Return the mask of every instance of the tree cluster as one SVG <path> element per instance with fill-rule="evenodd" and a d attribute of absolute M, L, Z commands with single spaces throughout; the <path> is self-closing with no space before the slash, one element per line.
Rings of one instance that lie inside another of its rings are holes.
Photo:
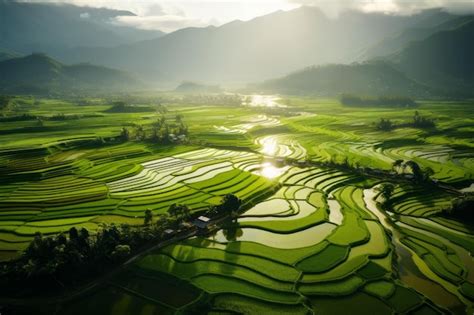
<path fill-rule="evenodd" d="M 3 293 L 8 294 L 16 292 L 23 292 L 25 287 L 31 290 L 55 290 L 67 285 L 73 285 L 108 271 L 111 267 L 122 262 L 142 246 L 153 239 L 158 239 L 163 236 L 163 231 L 172 223 L 163 219 L 154 224 L 149 224 L 144 227 L 131 227 L 127 225 L 106 225 L 99 229 L 95 235 L 90 235 L 88 230 L 83 227 L 79 230 L 73 227 L 66 234 L 62 233 L 56 236 L 46 237 L 37 232 L 32 241 L 19 259 L 0 264 L 0 293 L 3 289 L 8 291 Z"/>
<path fill-rule="evenodd" d="M 418 128 L 434 128 L 435 126 L 434 120 L 420 115 L 418 111 L 415 111 L 415 113 L 413 117 L 413 127 Z"/>
<path fill-rule="evenodd" d="M 10 106 L 12 101 L 13 97 L 6 95 L 0 95 L 0 110 L 4 110 L 9 109 Z"/>
<path fill-rule="evenodd" d="M 379 122 L 376 124 L 376 128 L 379 130 L 384 131 L 389 131 L 395 128 L 395 125 L 390 121 L 392 120 L 388 119 L 381 118 Z"/>
<path fill-rule="evenodd" d="M 229 94 L 219 94 L 215 95 L 211 94 L 201 94 L 199 95 L 188 95 L 184 96 L 181 100 L 175 100 L 175 102 L 186 104 L 201 105 L 214 105 L 235 106 L 241 106 L 242 102 L 241 96 L 237 94 L 233 95 Z"/>
<path fill-rule="evenodd" d="M 104 225 L 92 236 L 86 228 L 78 229 L 72 226 L 67 233 L 61 233 L 55 236 L 44 236 L 38 232 L 20 258 L 12 261 L 0 263 L 0 294 L 7 296 L 32 293 L 40 290 L 49 291 L 60 289 L 68 285 L 76 285 L 106 272 L 127 259 L 141 247 L 153 240 L 165 240 L 165 230 L 171 228 L 179 228 L 179 223 L 191 220 L 191 210 L 185 205 L 173 204 L 168 208 L 168 215 L 160 215 L 154 223 L 152 209 L 147 209 L 144 214 L 144 225 L 139 227 L 132 227 L 126 224 L 118 225 Z M 233 214 L 239 210 L 242 201 L 234 195 L 229 194 L 224 196 L 220 204 L 209 209 L 219 214 Z"/>
<path fill-rule="evenodd" d="M 453 199 L 450 207 L 443 211 L 448 215 L 470 223 L 474 223 L 474 194 L 467 194 L 469 195 L 464 195 L 457 198 Z"/>
<path fill-rule="evenodd" d="M 368 97 L 369 96 L 363 97 L 350 94 L 342 94 L 340 100 L 341 104 L 348 106 L 383 106 L 406 107 L 413 107 L 418 104 L 412 99 L 408 97 L 400 96 L 390 96 Z"/>
<path fill-rule="evenodd" d="M 154 143 L 167 144 L 182 141 L 180 137 L 186 137 L 188 134 L 188 127 L 185 123 L 182 114 L 176 114 L 174 121 L 169 121 L 164 114 L 151 125 L 148 129 L 141 125 L 136 125 L 132 127 L 123 127 L 119 136 L 122 141 L 136 140 L 139 141 L 150 141 Z"/>
<path fill-rule="evenodd" d="M 435 124 L 434 120 L 420 115 L 418 111 L 415 111 L 412 122 L 408 122 L 397 124 L 393 123 L 390 119 L 381 118 L 379 122 L 376 123 L 376 127 L 378 130 L 387 131 L 402 127 L 410 127 L 424 129 L 430 128 L 434 128 Z"/>
<path fill-rule="evenodd" d="M 415 181 L 426 181 L 430 180 L 431 176 L 435 174 L 432 168 L 428 167 L 422 169 L 419 164 L 414 161 L 410 160 L 406 161 L 400 159 L 393 162 L 392 166 L 392 170 L 400 174 L 406 174 L 407 170 L 411 172 Z"/>
<path fill-rule="evenodd" d="M 222 199 L 221 203 L 218 205 L 212 206 L 209 211 L 209 214 L 214 216 L 227 215 L 232 215 L 236 214 L 239 210 L 242 203 L 241 199 L 240 199 L 236 196 L 232 194 L 226 194 Z"/>
<path fill-rule="evenodd" d="M 174 218 L 179 222 L 185 221 L 189 220 L 191 216 L 190 214 L 190 210 L 188 206 L 180 204 L 171 204 L 167 212 L 170 216 Z"/>
<path fill-rule="evenodd" d="M 385 208 L 387 205 L 392 195 L 395 190 L 395 186 L 393 184 L 389 183 L 383 183 L 378 186 L 375 189 L 383 199 L 381 203 L 380 203 L 383 208 Z"/>
<path fill-rule="evenodd" d="M 106 112 L 115 113 L 134 113 L 149 112 L 153 112 L 156 110 L 155 109 L 149 106 L 139 106 L 131 105 L 123 101 L 114 101 L 116 102 L 112 102 L 112 107 L 107 110 L 106 111 Z"/>

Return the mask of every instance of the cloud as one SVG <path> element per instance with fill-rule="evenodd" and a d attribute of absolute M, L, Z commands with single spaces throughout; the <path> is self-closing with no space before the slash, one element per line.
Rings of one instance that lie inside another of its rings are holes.
<path fill-rule="evenodd" d="M 159 29 L 166 32 L 170 32 L 185 27 L 198 27 L 210 25 L 219 25 L 237 19 L 246 20 L 278 10 L 289 10 L 302 5 L 308 5 L 320 7 L 328 16 L 337 16 L 340 12 L 348 9 L 359 10 L 365 12 L 383 12 L 397 14 L 411 14 L 427 8 L 441 7 L 451 12 L 460 13 L 474 12 L 474 0 L 345 0 L 18 0 L 31 2 L 67 3 L 80 6 L 97 7 L 103 7 L 131 11 L 137 16 L 124 16 L 116 18 L 113 22 L 122 25 L 132 26 L 144 29 Z"/>
<path fill-rule="evenodd" d="M 178 29 L 189 27 L 203 27 L 214 23 L 203 18 L 191 17 L 187 16 L 185 12 L 182 8 L 175 5 L 164 2 L 162 3 L 148 3 L 148 6 L 144 6 L 138 15 L 134 16 L 119 16 L 114 19 L 113 23 L 134 27 L 147 30 L 160 30 L 167 33 L 172 32 Z"/>
<path fill-rule="evenodd" d="M 200 2 L 212 3 L 212 0 L 137 0 L 40 0 L 16 0 L 22 2 L 62 4 L 70 4 L 83 7 L 101 8 L 105 8 L 121 10 L 126 10 L 134 13 L 136 16 L 118 16 L 109 22 L 118 25 L 130 26 L 142 29 L 151 30 L 160 30 L 166 32 L 171 32 L 181 28 L 192 27 L 202 27 L 210 25 L 218 25 L 223 24 L 216 18 L 191 14 L 195 12 L 187 12 L 190 7 L 199 6 Z M 86 11 L 79 16 L 84 20 L 90 18 L 90 14 Z M 220 4 L 222 0 L 217 0 Z"/>
<path fill-rule="evenodd" d="M 90 14 L 88 12 L 83 12 L 85 13 L 82 13 L 78 16 L 82 19 L 88 19 L 90 18 Z"/>
<path fill-rule="evenodd" d="M 79 6 L 99 8 L 101 7 L 113 9 L 126 10 L 133 12 L 137 17 L 120 17 L 115 19 L 113 23 L 138 27 L 144 29 L 158 29 L 169 32 L 185 27 L 194 26 L 220 25 L 237 19 L 244 20 L 249 20 L 253 18 L 279 10 L 289 10 L 300 6 L 294 3 L 290 3 L 291 0 L 16 0 L 26 2 L 66 3 Z"/>
<path fill-rule="evenodd" d="M 436 8 L 442 8 L 450 12 L 457 13 L 470 13 L 474 12 L 474 1 L 472 0 L 463 1 L 449 0 L 288 0 L 291 2 L 296 4 L 314 6 L 321 8 L 328 16 L 336 16 L 342 11 L 350 9 L 359 10 L 365 12 L 381 12 L 399 14 L 412 14 L 425 9 Z"/>
<path fill-rule="evenodd" d="M 150 16 L 122 16 L 116 17 L 114 23 L 121 25 L 125 25 L 148 30 L 154 30 L 158 29 L 164 32 L 170 32 L 174 31 L 178 29 L 189 27 L 202 27 L 206 26 L 210 24 L 209 22 L 198 19 L 189 18 L 184 16 L 176 15 L 154 15 Z"/>

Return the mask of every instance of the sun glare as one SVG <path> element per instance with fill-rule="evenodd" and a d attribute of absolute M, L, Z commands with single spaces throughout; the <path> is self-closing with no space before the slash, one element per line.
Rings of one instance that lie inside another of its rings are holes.
<path fill-rule="evenodd" d="M 276 154 L 278 147 L 277 141 L 273 137 L 269 137 L 264 141 L 263 146 L 261 152 L 266 155 L 273 156 Z"/>
<path fill-rule="evenodd" d="M 262 167 L 260 173 L 261 176 L 271 179 L 281 176 L 287 169 L 287 167 L 278 168 L 271 163 L 270 162 L 266 162 L 262 164 Z"/>

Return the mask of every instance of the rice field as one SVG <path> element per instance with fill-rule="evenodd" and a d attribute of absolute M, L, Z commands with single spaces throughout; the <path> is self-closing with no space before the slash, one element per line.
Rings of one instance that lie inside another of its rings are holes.
<path fill-rule="evenodd" d="M 243 200 L 242 212 L 234 223 L 210 235 L 191 238 L 148 253 L 101 286 L 61 305 L 60 314 L 116 314 L 234 313 L 245 314 L 346 314 L 349 308 L 353 314 L 417 314 L 472 313 L 474 305 L 474 227 L 442 215 L 459 191 L 471 185 L 474 172 L 473 132 L 462 129 L 472 122 L 473 112 L 461 104 L 454 104 L 448 115 L 443 104 L 421 103 L 419 112 L 436 117 L 437 132 L 402 127 L 386 134 L 373 128 L 373 123 L 383 116 L 398 121 L 409 119 L 413 109 L 344 108 L 333 100 L 257 98 L 237 111 L 224 106 L 211 105 L 202 107 L 168 104 L 173 114 L 181 113 L 189 125 L 190 142 L 177 145 L 159 145 L 135 141 L 102 145 L 90 144 L 94 137 L 116 134 L 124 124 L 151 123 L 154 118 L 140 114 L 103 114 L 102 124 L 95 118 L 81 120 L 81 133 L 71 137 L 72 122 L 65 121 L 57 132 L 44 132 L 44 137 L 27 139 L 29 130 L 0 133 L 0 250 L 2 259 L 13 257 L 26 247 L 37 231 L 52 236 L 73 227 L 85 227 L 93 233 L 104 223 L 142 225 L 145 210 L 150 210 L 156 215 L 164 214 L 172 203 L 186 204 L 193 213 L 200 213 L 219 202 L 224 194 L 234 194 Z M 453 189 L 425 185 L 406 180 L 367 175 L 363 168 L 391 171 L 393 162 L 399 159 L 416 161 L 422 168 L 429 167 L 434 171 L 433 179 Z M 384 211 L 378 204 L 377 186 L 388 182 L 394 183 L 395 189 Z M 291 115 L 271 115 L 263 109 L 274 106 L 297 112 Z M 77 105 L 64 102 L 63 109 L 73 114 Z M 93 113 L 104 106 L 95 106 L 85 109 Z M 48 112 L 47 105 L 31 111 Z"/>

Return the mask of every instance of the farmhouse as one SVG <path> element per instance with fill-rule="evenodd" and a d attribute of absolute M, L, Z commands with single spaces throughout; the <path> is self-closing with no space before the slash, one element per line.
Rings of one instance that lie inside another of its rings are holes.
<path fill-rule="evenodd" d="M 210 224 L 211 223 L 211 219 L 205 216 L 200 216 L 192 222 L 193 225 L 200 229 L 207 229 L 207 228 Z"/>

